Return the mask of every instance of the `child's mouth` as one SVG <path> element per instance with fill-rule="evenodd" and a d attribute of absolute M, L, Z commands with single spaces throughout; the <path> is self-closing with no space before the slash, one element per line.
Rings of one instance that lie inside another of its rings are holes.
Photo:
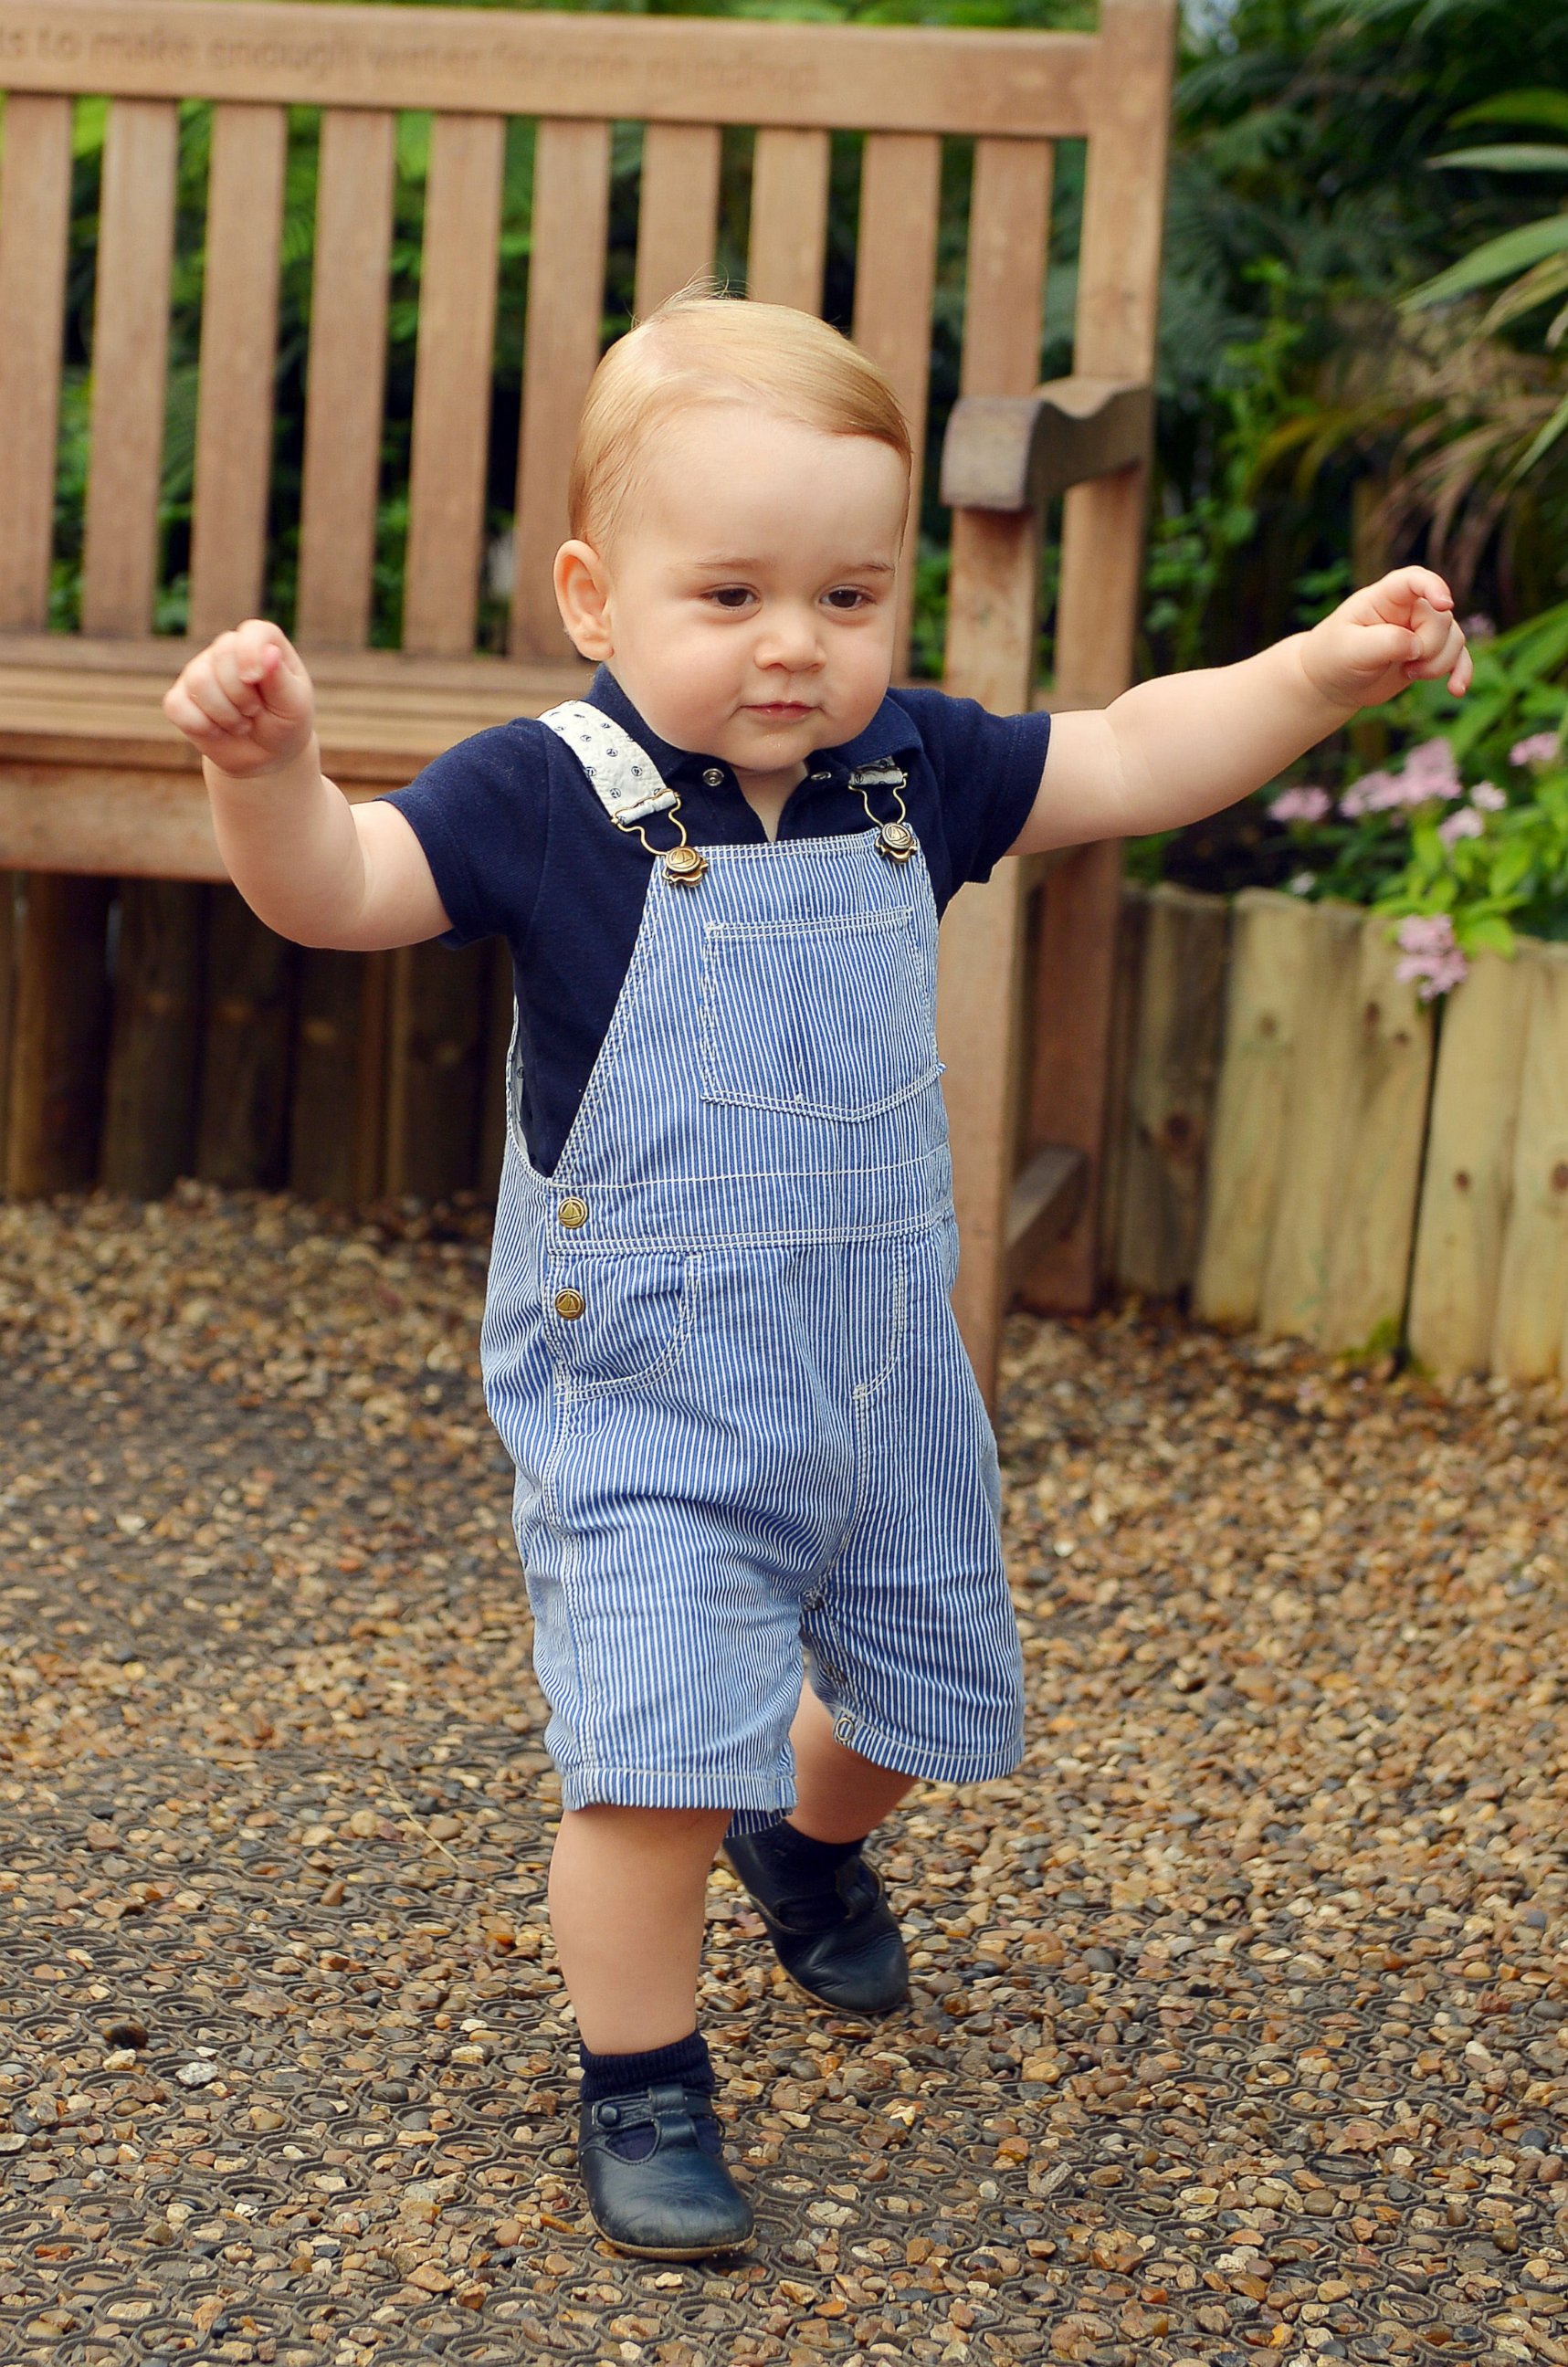
<path fill-rule="evenodd" d="M 804 702 L 767 702 L 752 704 L 749 711 L 773 719 L 790 719 L 802 716 L 813 710 Z"/>

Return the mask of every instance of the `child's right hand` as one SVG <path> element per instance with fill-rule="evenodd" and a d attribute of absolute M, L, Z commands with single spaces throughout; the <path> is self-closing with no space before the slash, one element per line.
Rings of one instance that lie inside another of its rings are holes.
<path fill-rule="evenodd" d="M 314 727 L 314 689 L 304 664 L 277 625 L 255 618 L 221 635 L 187 664 L 162 701 L 165 716 L 216 766 L 232 776 L 253 777 L 281 770 L 309 748 Z"/>

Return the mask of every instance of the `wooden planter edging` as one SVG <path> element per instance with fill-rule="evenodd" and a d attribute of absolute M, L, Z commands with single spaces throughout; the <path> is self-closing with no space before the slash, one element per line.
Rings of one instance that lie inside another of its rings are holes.
<path fill-rule="evenodd" d="M 1483 956 L 1438 1016 L 1395 976 L 1399 957 L 1385 920 L 1355 908 L 1250 889 L 1228 900 L 1164 886 L 1126 891 L 1119 951 L 1111 1126 L 1101 1212 L 1108 1280 L 1157 1297 L 1189 1289 L 1195 1313 L 1219 1324 L 1306 1339 L 1330 1353 L 1375 1354 L 1406 1342 L 1418 1365 L 1441 1378 L 1487 1371 L 1517 1381 L 1568 1376 L 1568 947 L 1522 941 L 1514 961 Z"/>
<path fill-rule="evenodd" d="M 505 1138 L 504 1068 L 511 1025 L 511 963 L 504 946 L 492 942 L 455 954 L 431 944 L 373 956 L 299 947 L 263 927 L 231 887 L 32 874 L 21 885 L 36 931 L 62 911 L 62 934 L 90 900 L 96 944 L 112 939 L 113 955 L 67 970 L 82 1005 L 66 1029 L 39 992 L 48 968 L 15 963 L 20 912 L 12 875 L 0 873 L 0 1187 L 16 1196 L 96 1186 L 137 1199 L 161 1196 L 183 1175 L 225 1186 L 286 1187 L 306 1197 L 352 1205 L 387 1195 L 437 1200 L 465 1190 L 494 1196 Z"/>

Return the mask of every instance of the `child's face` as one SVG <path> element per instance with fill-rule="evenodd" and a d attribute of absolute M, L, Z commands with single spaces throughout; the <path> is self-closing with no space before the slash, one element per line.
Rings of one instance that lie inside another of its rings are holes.
<path fill-rule="evenodd" d="M 894 648 L 896 571 L 907 504 L 907 473 L 893 449 L 869 437 L 835 436 L 767 412 L 711 402 L 670 424 L 654 436 L 602 561 L 584 544 L 566 546 L 596 561 L 579 572 L 579 592 L 596 572 L 599 637 L 574 614 L 567 619 L 584 653 L 605 661 L 653 730 L 677 747 L 719 756 L 746 776 L 775 776 L 795 771 L 814 750 L 847 742 L 869 723 L 890 685 Z"/>

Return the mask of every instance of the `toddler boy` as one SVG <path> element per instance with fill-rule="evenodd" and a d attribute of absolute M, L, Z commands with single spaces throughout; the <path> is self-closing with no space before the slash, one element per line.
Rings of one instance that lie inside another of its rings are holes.
<path fill-rule="evenodd" d="M 1179 826 L 1247 794 L 1364 707 L 1424 676 L 1467 687 L 1471 663 L 1442 579 L 1409 567 L 1355 595 L 1323 623 L 1236 665 L 1139 685 L 1104 711 L 999 718 L 932 689 L 890 688 L 911 478 L 909 435 L 885 377 L 832 328 L 786 309 L 688 295 L 665 306 L 605 356 L 585 406 L 554 586 L 567 634 L 599 670 L 585 699 L 469 739 L 391 798 L 351 808 L 321 771 L 309 674 L 277 627 L 252 619 L 188 663 L 164 705 L 202 753 L 219 844 L 233 878 L 264 923 L 303 944 L 365 949 L 504 934 L 517 976 L 506 1147 L 481 1349 L 488 1405 L 517 1467 L 514 1512 L 563 1806 L 551 1872 L 550 1915 L 582 2043 L 582 2169 L 596 2225 L 638 2256 L 689 2259 L 744 2243 L 752 2216 L 723 2160 L 695 2006 L 707 1874 L 722 1843 L 798 1988 L 843 2013 L 885 2014 L 906 1998 L 904 1948 L 862 1842 L 915 1782 L 979 1783 L 1014 1768 L 1022 1751 L 1020 1657 L 998 1540 L 996 1450 L 949 1306 L 957 1250 L 934 1027 L 937 920 L 952 893 L 1007 855 Z"/>

